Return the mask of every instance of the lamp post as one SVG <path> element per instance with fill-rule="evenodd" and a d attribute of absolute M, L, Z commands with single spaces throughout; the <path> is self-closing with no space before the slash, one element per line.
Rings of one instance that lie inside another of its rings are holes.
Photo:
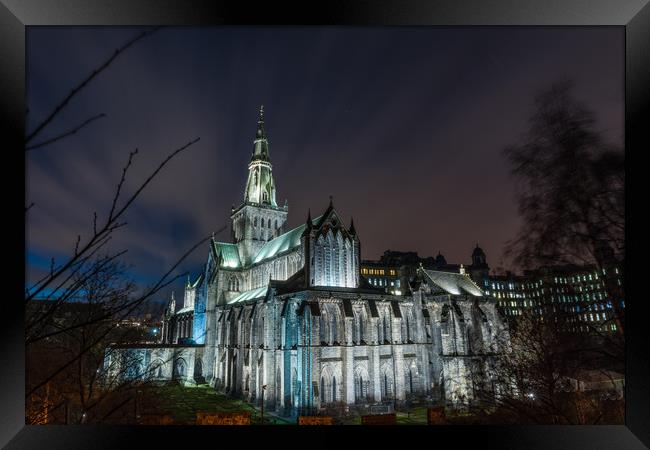
<path fill-rule="evenodd" d="M 264 393 L 266 389 L 267 385 L 263 385 L 262 388 L 262 393 L 261 414 L 261 420 L 262 426 L 264 423 Z"/>

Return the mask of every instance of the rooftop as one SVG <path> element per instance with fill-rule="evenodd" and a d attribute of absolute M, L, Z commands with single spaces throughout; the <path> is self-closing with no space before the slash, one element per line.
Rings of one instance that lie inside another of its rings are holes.
<path fill-rule="evenodd" d="M 227 303 L 232 304 L 243 302 L 250 300 L 261 298 L 265 296 L 268 290 L 268 286 L 264 286 L 262 287 L 246 291 L 243 292 L 236 297 L 232 300 Z"/>
<path fill-rule="evenodd" d="M 458 273 L 438 271 L 423 269 L 421 270 L 425 275 L 425 281 L 430 285 L 432 285 L 447 293 L 454 295 L 462 295 L 483 296 L 484 294 L 480 288 L 466 275 Z"/>
<path fill-rule="evenodd" d="M 213 240 L 212 243 L 214 247 L 215 253 L 220 256 L 222 260 L 220 266 L 222 268 L 240 268 L 242 265 L 239 257 L 239 253 L 237 245 L 232 243 L 227 243 L 217 242 Z"/>
<path fill-rule="evenodd" d="M 274 257 L 278 254 L 288 251 L 300 245 L 300 238 L 306 227 L 306 223 L 304 223 L 299 226 L 267 242 L 253 259 L 253 264 L 255 264 Z M 314 218 L 313 222 L 317 223 L 322 216 Z"/>

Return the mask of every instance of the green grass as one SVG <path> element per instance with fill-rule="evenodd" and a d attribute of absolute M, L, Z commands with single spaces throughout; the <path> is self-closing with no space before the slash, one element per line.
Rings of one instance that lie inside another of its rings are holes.
<path fill-rule="evenodd" d="M 396 421 L 398 425 L 427 425 L 427 407 L 418 407 L 412 409 L 408 412 L 396 411 Z"/>
<path fill-rule="evenodd" d="M 261 419 L 260 409 L 242 400 L 232 398 L 224 394 L 218 393 L 206 384 L 194 387 L 186 387 L 178 385 L 152 386 L 147 393 L 147 399 L 142 402 L 142 414 L 160 414 L 164 413 L 172 415 L 176 424 L 194 424 L 197 412 L 201 411 L 214 413 L 227 412 L 250 412 L 252 423 L 259 424 Z M 286 424 L 294 423 L 286 419 L 275 416 L 265 411 L 265 423 Z"/>
<path fill-rule="evenodd" d="M 194 424 L 197 412 L 201 411 L 214 413 L 225 412 L 250 412 L 252 424 L 261 424 L 260 408 L 239 399 L 232 398 L 215 390 L 207 385 L 202 385 L 194 387 L 186 387 L 178 385 L 166 385 L 164 386 L 153 386 L 147 389 L 146 397 L 142 402 L 141 414 L 172 414 L 175 424 Z M 396 420 L 398 425 L 427 425 L 427 408 L 423 406 L 411 408 L 410 413 L 403 411 L 397 411 Z M 265 410 L 265 424 L 295 425 L 295 420 L 277 416 Z M 361 425 L 361 415 L 350 414 L 335 419 L 335 423 L 347 425 Z"/>

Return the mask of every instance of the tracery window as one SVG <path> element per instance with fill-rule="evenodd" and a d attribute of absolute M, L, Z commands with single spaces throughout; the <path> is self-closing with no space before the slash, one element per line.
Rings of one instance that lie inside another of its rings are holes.
<path fill-rule="evenodd" d="M 389 323 L 387 317 L 390 314 L 386 313 L 383 316 L 383 336 L 384 340 L 389 341 L 391 341 L 391 332 Z"/>
<path fill-rule="evenodd" d="M 239 279 L 235 276 L 231 276 L 229 279 L 229 288 L 228 286 L 229 291 L 239 291 Z"/>

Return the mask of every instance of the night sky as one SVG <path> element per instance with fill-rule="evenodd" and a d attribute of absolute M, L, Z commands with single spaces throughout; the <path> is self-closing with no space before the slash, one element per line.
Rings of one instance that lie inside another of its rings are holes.
<path fill-rule="evenodd" d="M 94 210 L 104 218 L 130 150 L 140 149 L 125 189 L 129 193 L 169 152 L 199 136 L 202 140 L 174 160 L 152 183 L 126 216 L 128 226 L 115 234 L 114 249 L 128 248 L 127 258 L 138 281 L 153 282 L 200 238 L 228 224 L 231 205 L 242 202 L 259 107 L 263 103 L 279 204 L 289 203 L 289 228 L 304 222 L 309 207 L 314 217 L 324 211 L 332 194 L 335 207 L 348 223 L 352 215 L 362 244 L 362 259 L 376 259 L 387 249 L 418 252 L 422 256 L 435 256 L 440 250 L 450 263 L 467 263 L 477 241 L 486 252 L 490 267 L 511 267 L 502 255 L 505 243 L 515 235 L 519 225 L 515 201 L 515 188 L 501 150 L 523 138 L 535 94 L 559 79 L 574 79 L 577 99 L 596 112 L 597 125 L 609 142 L 623 145 L 624 28 L 495 27 L 469 28 L 343 28 L 240 28 L 164 28 L 130 48 L 73 101 L 41 137 L 46 139 L 100 112 L 108 115 L 75 135 L 50 146 L 27 153 L 27 201 L 36 203 L 27 216 L 27 265 L 31 276 L 49 267 L 50 256 L 59 259 L 71 253 L 77 234 L 89 235 Z M 28 132 L 72 89 L 140 29 L 134 28 L 27 28 Z M 207 245 L 195 252 L 181 270 L 197 271 L 207 257 Z M 229 242 L 229 229 L 216 237 Z"/>

